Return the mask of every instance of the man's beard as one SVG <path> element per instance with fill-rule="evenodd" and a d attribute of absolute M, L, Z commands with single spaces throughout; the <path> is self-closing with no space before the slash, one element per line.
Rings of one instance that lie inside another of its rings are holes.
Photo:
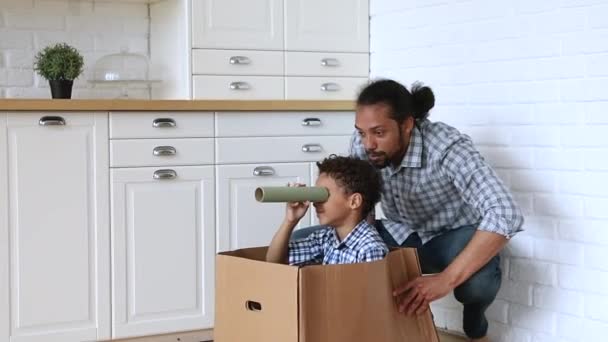
<path fill-rule="evenodd" d="M 390 160 L 387 155 L 386 152 L 378 152 L 366 151 L 369 160 L 372 165 L 378 169 L 382 169 L 388 166 L 390 162 Z M 375 160 L 370 157 L 375 157 L 380 159 Z"/>

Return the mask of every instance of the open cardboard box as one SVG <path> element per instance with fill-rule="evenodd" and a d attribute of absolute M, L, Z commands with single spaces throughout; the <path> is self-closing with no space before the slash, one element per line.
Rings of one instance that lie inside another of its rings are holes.
<path fill-rule="evenodd" d="M 216 313 L 214 335 L 217 342 L 439 342 L 430 311 L 420 316 L 408 316 L 398 313 L 392 289 L 421 274 L 415 249 L 403 248 L 392 250 L 385 259 L 375 262 L 339 265 L 316 265 L 300 267 L 265 262 L 266 247 L 237 250 L 218 254 L 216 260 Z"/>

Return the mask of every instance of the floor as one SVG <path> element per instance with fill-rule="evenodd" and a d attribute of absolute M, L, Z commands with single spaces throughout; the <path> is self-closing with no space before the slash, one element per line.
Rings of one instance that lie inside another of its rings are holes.
<path fill-rule="evenodd" d="M 460 342 L 467 341 L 467 339 L 463 337 L 456 335 L 448 334 L 440 331 L 439 333 L 440 341 L 443 342 Z"/>

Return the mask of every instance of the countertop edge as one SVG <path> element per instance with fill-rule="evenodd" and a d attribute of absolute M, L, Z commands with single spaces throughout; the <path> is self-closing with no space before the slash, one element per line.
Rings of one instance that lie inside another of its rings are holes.
<path fill-rule="evenodd" d="M 0 99 L 0 111 L 124 111 L 351 111 L 355 109 L 354 101 L 297 100 L 260 100 L 252 101 L 244 100 L 240 101 L 232 100 L 126 100 L 74 99 Z"/>

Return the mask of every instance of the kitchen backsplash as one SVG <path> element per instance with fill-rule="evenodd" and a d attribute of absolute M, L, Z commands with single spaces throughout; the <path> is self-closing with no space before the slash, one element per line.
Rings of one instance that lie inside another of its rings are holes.
<path fill-rule="evenodd" d="M 77 48 L 85 58 L 85 71 L 74 83 L 73 98 L 115 98 L 121 96 L 121 89 L 114 86 L 92 84 L 87 81 L 92 79 L 94 63 L 104 55 L 120 52 L 121 48 L 126 48 L 130 51 L 147 55 L 149 47 L 149 18 L 148 5 L 139 3 L 76 0 L 0 0 L 0 98 L 51 98 L 48 82 L 33 71 L 34 55 L 40 50 L 49 45 L 60 42 L 65 42 Z M 150 93 L 146 86 L 131 86 L 127 89 L 129 97 L 148 98 Z"/>

